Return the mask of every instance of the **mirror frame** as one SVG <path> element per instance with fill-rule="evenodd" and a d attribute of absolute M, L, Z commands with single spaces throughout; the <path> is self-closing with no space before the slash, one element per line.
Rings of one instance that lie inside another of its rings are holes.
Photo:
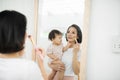
<path fill-rule="evenodd" d="M 80 68 L 80 80 L 86 80 L 86 71 L 87 57 L 87 52 L 88 48 L 87 50 L 88 42 L 88 38 L 89 28 L 89 24 L 90 20 L 89 22 L 90 16 L 90 0 L 85 0 L 85 8 L 84 12 L 83 25 L 83 39 L 81 47 L 82 51 L 81 57 L 81 61 L 80 65 L 81 63 Z M 34 33 L 35 31 L 34 36 L 35 43 L 37 43 L 37 36 L 38 22 L 38 12 L 39 4 L 39 0 L 34 0 Z"/>
<path fill-rule="evenodd" d="M 88 42 L 88 36 L 89 30 L 89 26 L 90 20 L 89 22 L 90 18 L 90 0 L 85 0 L 85 9 L 84 13 L 83 26 L 83 35 L 82 48 L 81 61 L 80 65 L 81 63 L 80 68 L 80 80 L 86 80 L 86 68 L 87 64 L 86 66 L 87 62 L 87 54 L 88 48 L 87 50 Z"/>

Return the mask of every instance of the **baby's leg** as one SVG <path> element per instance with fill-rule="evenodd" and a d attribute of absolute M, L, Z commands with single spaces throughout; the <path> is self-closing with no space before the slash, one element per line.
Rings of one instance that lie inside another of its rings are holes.
<path fill-rule="evenodd" d="M 49 74 L 48 79 L 49 80 L 53 80 L 54 76 L 55 78 L 56 72 L 57 71 L 51 70 L 53 71 Z"/>
<path fill-rule="evenodd" d="M 64 71 L 57 71 L 56 75 L 58 76 L 58 80 L 63 80 L 64 75 Z"/>
<path fill-rule="evenodd" d="M 57 71 L 55 76 L 53 80 L 63 80 L 64 75 L 64 71 L 66 70 L 60 70 L 62 71 Z"/>

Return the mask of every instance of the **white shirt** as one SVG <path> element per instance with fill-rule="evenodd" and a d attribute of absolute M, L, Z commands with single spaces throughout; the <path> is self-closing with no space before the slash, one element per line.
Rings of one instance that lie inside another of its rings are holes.
<path fill-rule="evenodd" d="M 69 48 L 68 50 L 64 52 L 62 57 L 62 61 L 65 65 L 65 71 L 64 76 L 74 76 L 75 75 L 72 68 L 72 64 L 73 54 L 73 48 Z M 78 57 L 78 61 L 80 61 L 80 52 L 79 50 Z"/>
<path fill-rule="evenodd" d="M 40 70 L 38 66 L 35 62 L 26 60 L 25 59 L 15 58 L 11 58 L 7 59 L 3 58 L 0 58 L 0 80 L 43 80 L 43 78 L 42 78 Z"/>

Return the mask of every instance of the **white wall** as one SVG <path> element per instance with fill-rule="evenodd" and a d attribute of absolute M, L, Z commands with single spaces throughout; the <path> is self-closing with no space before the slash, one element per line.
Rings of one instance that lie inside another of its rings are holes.
<path fill-rule="evenodd" d="M 0 0 L 0 11 L 5 10 L 15 10 L 20 12 L 24 14 L 27 18 L 27 33 L 30 34 L 34 34 L 34 0 Z M 32 46 L 30 40 L 26 39 L 26 46 L 27 46 L 25 50 L 27 54 L 23 55 L 27 58 L 30 59 L 31 57 L 31 50 Z"/>
<path fill-rule="evenodd" d="M 87 61 L 87 69 L 86 80 L 120 80 L 120 53 L 113 53 L 112 50 L 112 40 L 114 36 L 120 35 L 120 0 L 91 0 L 91 10 L 89 32 L 88 48 Z"/>

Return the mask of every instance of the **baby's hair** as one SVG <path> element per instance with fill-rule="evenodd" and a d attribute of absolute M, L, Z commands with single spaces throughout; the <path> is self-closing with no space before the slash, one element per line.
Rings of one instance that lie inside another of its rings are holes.
<path fill-rule="evenodd" d="M 52 30 L 51 30 L 48 36 L 48 39 L 52 41 L 52 39 L 55 39 L 55 36 L 58 35 L 63 35 L 61 34 L 63 33 L 58 30 L 54 29 Z"/>

